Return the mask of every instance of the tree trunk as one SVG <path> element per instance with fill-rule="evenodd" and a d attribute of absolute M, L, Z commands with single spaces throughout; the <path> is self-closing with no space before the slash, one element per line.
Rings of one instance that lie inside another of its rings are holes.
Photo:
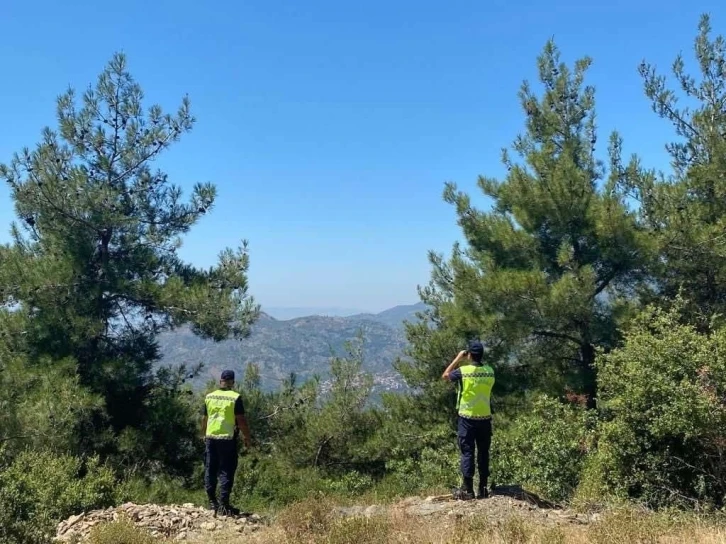
<path fill-rule="evenodd" d="M 583 382 L 583 391 L 586 396 L 587 401 L 586 405 L 588 409 L 592 409 L 596 408 L 597 386 L 595 364 L 595 349 L 593 345 L 589 343 L 583 343 L 580 348 L 580 357 Z"/>

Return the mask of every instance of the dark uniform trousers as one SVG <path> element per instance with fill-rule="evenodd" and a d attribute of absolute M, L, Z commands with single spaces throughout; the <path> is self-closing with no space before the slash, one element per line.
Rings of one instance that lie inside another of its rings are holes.
<path fill-rule="evenodd" d="M 479 475 L 481 480 L 486 481 L 489 475 L 489 457 L 492 433 L 492 424 L 491 419 L 470 419 L 459 416 L 458 423 L 458 441 L 461 454 L 460 460 L 461 464 L 461 470 L 463 478 L 473 478 L 475 473 L 475 457 Z"/>
<path fill-rule="evenodd" d="M 238 462 L 238 452 L 237 439 L 213 439 L 207 438 L 205 441 L 205 486 L 207 494 L 210 500 L 215 500 L 218 474 L 219 474 L 220 494 L 221 504 L 228 504 L 233 484 Z"/>

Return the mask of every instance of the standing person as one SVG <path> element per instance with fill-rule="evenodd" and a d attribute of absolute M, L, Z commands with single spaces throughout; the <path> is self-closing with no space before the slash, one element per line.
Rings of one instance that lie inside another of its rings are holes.
<path fill-rule="evenodd" d="M 205 486 L 211 509 L 222 515 L 238 515 L 240 510 L 230 505 L 229 501 L 238 461 L 238 436 L 241 429 L 244 439 L 245 447 L 250 448 L 251 442 L 249 428 L 244 413 L 244 406 L 240 395 L 234 390 L 235 378 L 234 371 L 226 370 L 221 373 L 220 387 L 205 397 L 203 412 L 202 432 L 205 440 Z M 216 492 L 218 474 L 220 482 L 220 502 L 217 501 Z"/>
<path fill-rule="evenodd" d="M 458 441 L 461 454 L 460 462 L 463 479 L 463 486 L 453 492 L 456 499 L 469 500 L 474 498 L 473 482 L 475 470 L 475 448 L 476 450 L 476 463 L 480 477 L 477 498 L 482 499 L 488 497 L 487 485 L 489 473 L 489 456 L 492 432 L 491 407 L 490 398 L 495 379 L 493 367 L 482 363 L 484 349 L 481 342 L 476 341 L 469 343 L 469 348 L 460 352 L 444 371 L 442 378 L 459 384 L 459 391 L 457 403 L 458 417 Z"/>

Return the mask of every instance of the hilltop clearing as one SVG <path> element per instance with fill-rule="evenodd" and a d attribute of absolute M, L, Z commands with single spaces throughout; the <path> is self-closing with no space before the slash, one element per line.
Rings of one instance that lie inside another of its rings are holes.
<path fill-rule="evenodd" d="M 391 504 L 379 505 L 336 506 L 324 497 L 298 503 L 270 518 L 253 514 L 243 514 L 236 518 L 218 518 L 205 509 L 192 506 L 124 505 L 118 508 L 92 512 L 73 517 L 59 524 L 58 535 L 63 542 L 89 542 L 93 544 L 172 542 L 182 541 L 197 544 L 287 543 L 294 544 L 323 542 L 344 544 L 360 542 L 391 543 L 466 543 L 485 542 L 505 543 L 544 542 L 550 543 L 675 542 L 726 542 L 726 527 L 715 520 L 708 522 L 691 517 L 670 516 L 632 509 L 587 514 L 545 503 L 526 493 L 513 493 L 508 488 L 486 500 L 454 501 L 445 496 L 411 497 Z"/>

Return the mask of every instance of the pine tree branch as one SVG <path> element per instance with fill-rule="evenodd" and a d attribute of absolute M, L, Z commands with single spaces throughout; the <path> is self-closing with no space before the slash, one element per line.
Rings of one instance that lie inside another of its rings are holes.
<path fill-rule="evenodd" d="M 20 439 L 29 438 L 29 435 L 14 435 L 12 436 L 0 437 L 0 443 L 1 443 L 12 440 Z"/>
<path fill-rule="evenodd" d="M 121 77 L 119 76 L 116 83 L 115 101 L 113 106 L 115 118 L 114 119 L 114 130 L 113 151 L 109 163 L 107 175 L 109 186 L 111 183 L 114 163 L 118 157 L 119 126 L 119 93 L 121 85 Z"/>
<path fill-rule="evenodd" d="M 129 175 L 147 161 L 151 159 L 163 149 L 165 148 L 175 134 L 171 131 L 163 140 L 159 140 L 159 144 L 150 151 L 143 155 L 142 158 L 119 175 L 114 178 L 111 182 L 113 184 L 124 179 L 125 177 Z"/>
<path fill-rule="evenodd" d="M 555 331 L 543 330 L 534 330 L 532 334 L 539 336 L 562 339 L 567 340 L 576 344 L 579 346 L 583 346 L 583 341 L 575 337 L 568 334 Z"/>
<path fill-rule="evenodd" d="M 613 267 L 610 272 L 603 277 L 598 284 L 590 297 L 590 301 L 595 298 L 603 291 L 607 288 L 612 281 L 618 274 L 618 269 Z"/>
<path fill-rule="evenodd" d="M 259 417 L 262 419 L 269 419 L 275 417 L 278 413 L 296 408 L 297 408 L 306 402 L 312 399 L 313 395 L 308 396 L 297 399 L 292 405 L 288 406 L 284 406 L 280 405 L 276 406 L 273 412 L 267 415 Z"/>
<path fill-rule="evenodd" d="M 323 449 L 330 441 L 334 437 L 330 436 L 324 439 L 320 444 L 316 454 L 313 466 L 316 467 L 318 466 L 320 456 L 321 456 Z"/>
<path fill-rule="evenodd" d="M 42 195 L 53 210 L 70 220 L 81 224 L 85 226 L 90 230 L 96 232 L 97 228 L 93 225 L 85 220 L 68 213 L 53 202 L 45 191 L 43 183 L 35 176 L 33 172 L 30 172 L 30 177 L 38 186 Z"/>

